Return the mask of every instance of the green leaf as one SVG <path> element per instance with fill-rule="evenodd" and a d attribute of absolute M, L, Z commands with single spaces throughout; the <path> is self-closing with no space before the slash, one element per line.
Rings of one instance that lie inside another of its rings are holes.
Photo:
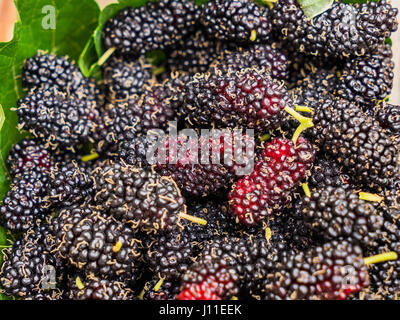
<path fill-rule="evenodd" d="M 94 36 L 94 40 L 95 48 L 97 53 L 97 57 L 101 57 L 105 50 L 104 49 L 102 41 L 102 31 L 106 23 L 109 19 L 113 17 L 120 11 L 127 7 L 138 7 L 142 6 L 149 1 L 143 0 L 121 0 L 117 3 L 111 4 L 104 8 L 100 15 L 99 19 L 99 23 L 95 31 Z"/>
<path fill-rule="evenodd" d="M 0 87 L 0 103 L 2 111 L 2 125 L 0 131 L 0 196 L 2 199 L 9 187 L 9 180 L 5 160 L 8 156 L 9 150 L 14 142 L 19 140 L 22 136 L 17 129 L 16 125 L 18 120 L 16 112 L 10 109 L 16 105 L 17 98 L 18 100 L 23 94 L 19 83 L 20 73 L 20 68 L 17 67 L 15 63 L 17 52 L 20 33 L 20 23 L 15 24 L 14 38 L 12 41 L 5 43 L 0 43 L 0 83 L 2 84 Z"/>
<path fill-rule="evenodd" d="M 0 103 L 5 119 L 0 119 L 3 124 L 0 130 L 0 197 L 2 198 L 9 187 L 5 160 L 12 145 L 27 135 L 18 131 L 17 126 L 18 120 L 16 112 L 12 109 L 16 107 L 17 100 L 24 95 L 21 84 L 21 77 L 22 69 L 25 59 L 35 55 L 38 50 L 48 51 L 60 55 L 67 55 L 73 59 L 77 59 L 89 38 L 98 24 L 99 8 L 95 0 L 53 0 L 49 6 L 49 0 L 15 0 L 15 4 L 18 11 L 20 20 L 15 24 L 13 41 L 5 43 L 0 43 L 0 79 L 1 83 L 0 92 Z"/>
<path fill-rule="evenodd" d="M 21 75 L 23 66 L 26 59 L 35 55 L 38 50 L 46 51 L 60 55 L 67 55 L 74 60 L 78 58 L 97 25 L 100 11 L 96 0 L 14 0 L 19 15 L 19 19 L 14 28 L 14 37 L 10 42 L 0 43 L 0 169 L 0 194 L 1 200 L 9 188 L 8 170 L 5 161 L 12 145 L 18 142 L 28 134 L 17 130 L 18 118 L 15 109 L 18 99 L 22 98 L 24 94 L 21 82 Z M 6 228 L 0 227 L 0 245 L 7 243 Z M 8 298 L 0 295 L 0 301 Z M 0 264 L 3 256 L 0 252 Z"/>
<path fill-rule="evenodd" d="M 393 46 L 393 42 L 391 38 L 386 38 L 385 41 L 385 43 L 391 45 L 389 46 Z"/>
<path fill-rule="evenodd" d="M 306 16 L 311 19 L 329 9 L 332 5 L 334 1 L 332 0 L 297 0 L 303 11 Z M 341 2 L 351 4 L 360 3 L 358 4 L 365 3 L 369 0 L 341 0 Z M 270 1 L 276 1 L 274 0 L 257 0 L 257 2 Z M 379 0 L 370 0 L 372 1 L 379 2 Z"/>
<path fill-rule="evenodd" d="M 306 17 L 310 18 L 311 19 L 329 9 L 332 5 L 334 1 L 332 0 L 298 0 L 298 2 L 304 13 Z"/>
<path fill-rule="evenodd" d="M 54 0 L 50 2 L 47 0 L 15 0 L 15 2 L 21 22 L 21 33 L 18 53 L 20 58 L 24 59 L 33 56 L 38 49 L 47 50 L 58 55 L 67 55 L 71 58 L 77 60 L 92 32 L 98 23 L 98 17 L 100 10 L 96 1 L 92 0 Z M 51 14 L 55 13 L 55 20 L 51 21 Z M 54 26 L 50 22 L 55 22 Z"/>

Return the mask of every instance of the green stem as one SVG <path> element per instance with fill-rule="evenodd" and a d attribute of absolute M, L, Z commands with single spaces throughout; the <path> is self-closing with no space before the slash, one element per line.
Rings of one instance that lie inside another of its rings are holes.
<path fill-rule="evenodd" d="M 296 105 L 296 111 L 301 112 L 306 112 L 311 113 L 315 110 L 313 108 L 305 106 Z"/>
<path fill-rule="evenodd" d="M 309 128 L 313 127 L 313 125 L 312 118 L 309 118 L 302 115 L 293 109 L 287 106 L 283 109 L 287 112 L 297 120 L 301 123 L 295 132 L 292 138 L 292 141 L 296 144 L 298 138 L 303 131 Z"/>
<path fill-rule="evenodd" d="M 253 43 L 256 39 L 257 37 L 257 32 L 256 30 L 252 30 L 251 32 L 250 39 Z"/>
<path fill-rule="evenodd" d="M 164 282 L 164 278 L 160 278 L 158 282 L 156 284 L 153 289 L 155 292 L 159 291 L 159 290 L 163 284 Z"/>
<path fill-rule="evenodd" d="M 264 135 L 260 138 L 261 143 L 262 142 L 263 142 L 270 139 L 271 137 L 271 135 L 270 134 L 266 134 Z"/>
<path fill-rule="evenodd" d="M 100 57 L 100 58 L 97 63 L 98 66 L 102 66 L 109 58 L 115 51 L 117 49 L 114 47 L 109 49 Z"/>
<path fill-rule="evenodd" d="M 115 48 L 110 48 L 100 57 L 98 61 L 91 66 L 89 70 L 89 78 L 93 73 L 95 69 L 96 71 L 96 68 L 102 66 L 109 58 L 114 52 L 117 49 Z"/>
<path fill-rule="evenodd" d="M 99 154 L 97 153 L 91 153 L 93 154 L 86 155 L 81 158 L 82 161 L 84 162 L 88 162 L 96 159 L 99 158 Z"/>
<path fill-rule="evenodd" d="M 276 3 L 279 1 L 277 0 L 261 0 L 261 2 L 265 5 L 267 5 L 272 9 L 274 5 L 274 3 Z"/>
<path fill-rule="evenodd" d="M 360 192 L 359 194 L 359 198 L 362 200 L 373 202 L 380 202 L 385 199 L 384 198 L 376 194 L 369 193 L 365 192 Z"/>
<path fill-rule="evenodd" d="M 389 261 L 396 260 L 398 259 L 398 255 L 396 252 L 392 251 L 391 252 L 387 252 L 369 257 L 365 258 L 364 259 L 364 264 L 367 265 L 379 263 Z"/>
<path fill-rule="evenodd" d="M 163 66 L 153 69 L 153 74 L 156 75 L 163 74 L 161 73 L 165 72 L 165 68 L 166 67 Z"/>
<path fill-rule="evenodd" d="M 84 285 L 81 280 L 79 276 L 76 278 L 76 279 L 75 283 L 77 287 L 79 290 L 83 290 L 84 289 Z"/>
<path fill-rule="evenodd" d="M 309 188 L 308 183 L 303 183 L 302 186 L 303 190 L 305 194 L 308 198 L 311 197 L 311 193 Z"/>
<path fill-rule="evenodd" d="M 192 222 L 195 223 L 202 225 L 206 225 L 207 223 L 207 221 L 203 219 L 197 217 L 184 213 L 180 213 L 179 216 L 180 217 L 187 220 Z"/>

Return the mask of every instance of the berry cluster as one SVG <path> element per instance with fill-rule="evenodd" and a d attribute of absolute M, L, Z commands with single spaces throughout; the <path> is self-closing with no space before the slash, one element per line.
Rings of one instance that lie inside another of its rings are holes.
<path fill-rule="evenodd" d="M 260 1 L 234 0 L 211 0 L 199 7 L 192 1 L 161 0 L 138 7 L 126 7 L 106 22 L 102 34 L 103 47 L 107 50 L 100 62 L 101 82 L 86 78 L 73 61 L 40 51 L 25 62 L 21 81 L 27 94 L 16 105 L 20 128 L 30 132 L 32 139 L 24 139 L 12 147 L 6 162 L 11 183 L 0 207 L 0 221 L 9 231 L 9 240 L 0 271 L 0 284 L 5 295 L 28 300 L 170 300 L 212 300 L 235 299 L 281 300 L 310 299 L 397 299 L 400 288 L 400 222 L 400 161 L 399 157 L 400 107 L 384 101 L 393 88 L 393 49 L 383 41 L 397 28 L 396 10 L 386 1 L 349 4 L 337 1 L 317 16 L 308 18 L 297 0 Z"/>

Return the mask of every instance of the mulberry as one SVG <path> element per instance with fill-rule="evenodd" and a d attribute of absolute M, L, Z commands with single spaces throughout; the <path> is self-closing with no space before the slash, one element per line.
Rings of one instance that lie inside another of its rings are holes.
<path fill-rule="evenodd" d="M 212 0 L 202 5 L 202 12 L 200 21 L 205 28 L 209 36 L 221 40 L 243 43 L 261 42 L 265 42 L 269 40 L 272 27 L 269 17 L 269 13 L 268 9 L 250 1 L 242 0 Z"/>
<path fill-rule="evenodd" d="M 104 45 L 108 48 L 116 47 L 120 54 L 134 56 L 138 54 L 143 54 L 155 50 L 164 50 L 174 45 L 188 34 L 192 32 L 199 18 L 200 12 L 196 5 L 190 1 L 178 0 L 163 0 L 158 2 L 147 2 L 146 5 L 138 8 L 129 7 L 121 11 L 114 17 L 107 22 L 103 32 Z"/>

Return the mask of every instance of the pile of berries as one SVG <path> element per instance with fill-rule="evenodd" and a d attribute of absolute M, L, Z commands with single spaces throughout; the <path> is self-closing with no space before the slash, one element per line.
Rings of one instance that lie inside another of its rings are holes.
<path fill-rule="evenodd" d="M 107 22 L 102 33 L 104 48 L 113 53 L 102 66 L 102 81 L 86 78 L 75 63 L 67 58 L 39 52 L 24 63 L 22 81 L 26 94 L 16 105 L 20 129 L 28 131 L 32 137 L 13 145 L 7 160 L 11 184 L 0 208 L 0 222 L 9 229 L 10 245 L 4 251 L 0 280 L 2 293 L 19 299 L 38 300 L 80 299 L 115 300 L 145 299 L 150 300 L 293 299 L 397 299 L 400 293 L 400 261 L 397 257 L 400 246 L 400 161 L 399 153 L 400 107 L 384 101 L 392 90 L 394 65 L 391 47 L 384 42 L 397 29 L 396 10 L 386 0 L 350 5 L 337 1 L 314 18 L 307 17 L 296 0 L 279 0 L 266 7 L 250 0 L 211 0 L 201 6 L 185 0 L 161 0 L 136 8 L 126 7 Z M 147 57 L 156 50 L 165 52 L 157 67 Z M 350 12 L 356 21 L 346 32 Z"/>

